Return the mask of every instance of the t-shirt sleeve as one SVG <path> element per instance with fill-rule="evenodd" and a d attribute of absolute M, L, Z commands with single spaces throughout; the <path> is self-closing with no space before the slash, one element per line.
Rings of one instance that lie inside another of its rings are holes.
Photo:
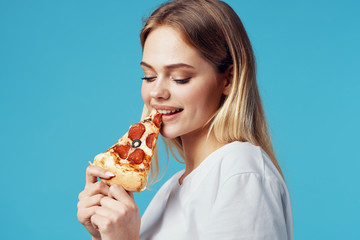
<path fill-rule="evenodd" d="M 277 180 L 265 179 L 254 173 L 241 173 L 230 177 L 220 185 L 217 196 L 211 211 L 209 218 L 199 233 L 200 239 L 221 239 L 225 240 L 232 239 L 250 239 L 254 240 L 267 239 L 273 239 L 282 240 L 288 239 L 282 199 L 283 191 L 282 185 Z"/>

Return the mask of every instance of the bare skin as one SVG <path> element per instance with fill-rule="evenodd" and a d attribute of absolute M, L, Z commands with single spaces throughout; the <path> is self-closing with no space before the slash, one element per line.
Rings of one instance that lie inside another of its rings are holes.
<path fill-rule="evenodd" d="M 208 134 L 207 128 L 202 131 L 192 133 L 181 137 L 182 142 L 184 151 L 185 159 L 185 166 L 186 164 L 185 170 L 183 174 L 179 180 L 179 184 L 182 184 L 183 180 L 196 168 L 200 165 L 203 160 L 213 152 L 225 145 L 216 140 L 215 136 L 212 133 L 207 139 L 207 132 Z"/>
<path fill-rule="evenodd" d="M 88 166 L 86 173 L 86 184 L 84 190 L 79 194 L 78 211 L 78 219 L 92 236 L 94 240 L 108 240 L 123 239 L 135 240 L 139 238 L 140 222 L 141 221 L 139 211 L 134 199 L 132 192 L 128 192 L 122 187 L 118 185 L 113 185 L 110 187 L 101 181 L 97 181 L 97 177 L 108 179 L 110 179 L 111 175 L 103 169 L 95 166 Z"/>

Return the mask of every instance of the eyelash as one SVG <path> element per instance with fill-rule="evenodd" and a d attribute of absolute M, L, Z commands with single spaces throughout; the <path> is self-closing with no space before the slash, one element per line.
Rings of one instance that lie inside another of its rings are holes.
<path fill-rule="evenodd" d="M 190 76 L 189 78 L 183 79 L 173 79 L 176 83 L 183 84 L 187 83 L 187 81 L 188 83 L 191 78 Z"/>
<path fill-rule="evenodd" d="M 145 77 L 141 78 L 143 81 L 151 82 L 155 80 L 156 77 Z"/>
<path fill-rule="evenodd" d="M 177 82 L 175 83 L 183 84 L 188 83 L 191 78 L 190 76 L 189 78 L 183 79 L 173 79 L 173 81 Z M 143 81 L 152 82 L 157 78 L 155 77 L 145 77 L 141 78 Z"/>

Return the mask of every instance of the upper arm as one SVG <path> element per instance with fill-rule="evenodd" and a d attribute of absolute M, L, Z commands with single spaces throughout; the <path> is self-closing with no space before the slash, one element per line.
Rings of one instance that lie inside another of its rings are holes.
<path fill-rule="evenodd" d="M 280 184 L 275 180 L 265 179 L 254 173 L 242 173 L 229 177 L 220 187 L 208 220 L 203 226 L 200 235 L 202 239 L 287 239 L 286 223 L 282 203 L 282 189 Z"/>

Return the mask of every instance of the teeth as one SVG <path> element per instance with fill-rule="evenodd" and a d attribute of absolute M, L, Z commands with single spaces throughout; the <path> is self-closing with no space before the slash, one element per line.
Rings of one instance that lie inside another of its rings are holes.
<path fill-rule="evenodd" d="M 174 113 L 180 111 L 180 109 L 176 109 L 174 110 L 156 110 L 161 114 L 169 114 Z"/>

